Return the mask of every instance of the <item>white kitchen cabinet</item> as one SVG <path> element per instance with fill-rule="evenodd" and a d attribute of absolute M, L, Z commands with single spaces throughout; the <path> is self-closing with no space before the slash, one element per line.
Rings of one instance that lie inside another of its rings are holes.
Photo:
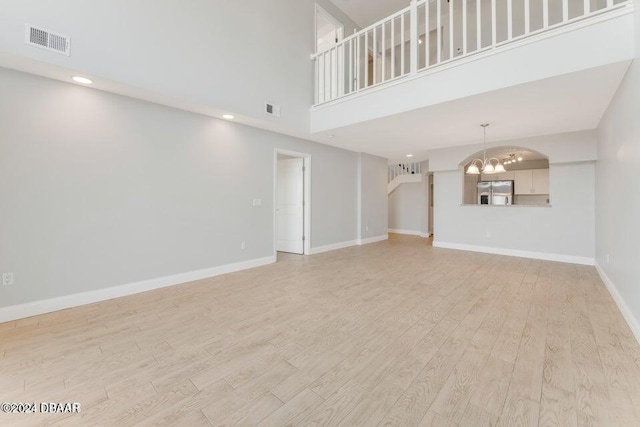
<path fill-rule="evenodd" d="M 514 193 L 517 195 L 538 195 L 549 194 L 549 169 L 536 169 L 534 170 L 523 170 L 515 171 L 515 180 Z"/>
<path fill-rule="evenodd" d="M 549 169 L 537 169 L 532 171 L 533 182 L 533 186 L 534 194 L 549 194 Z"/>
<path fill-rule="evenodd" d="M 533 175 L 531 170 L 519 170 L 515 172 L 515 178 L 514 193 L 517 195 L 528 195 L 532 194 L 533 182 Z"/>

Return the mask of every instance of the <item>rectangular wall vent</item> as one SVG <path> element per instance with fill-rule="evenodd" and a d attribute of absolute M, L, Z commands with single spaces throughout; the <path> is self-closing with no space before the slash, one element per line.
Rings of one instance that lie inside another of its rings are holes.
<path fill-rule="evenodd" d="M 25 28 L 25 43 L 29 45 L 37 47 L 68 56 L 70 55 L 70 37 L 55 33 L 26 23 Z"/>
<path fill-rule="evenodd" d="M 264 110 L 266 114 L 277 117 L 280 117 L 280 106 L 278 105 L 272 104 L 267 102 L 266 104 L 265 102 L 265 110 Z"/>

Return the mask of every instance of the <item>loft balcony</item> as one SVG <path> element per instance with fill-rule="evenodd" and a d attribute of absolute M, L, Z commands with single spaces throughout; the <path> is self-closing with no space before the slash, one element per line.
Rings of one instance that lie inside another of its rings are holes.
<path fill-rule="evenodd" d="M 633 35 L 633 5 L 631 0 L 414 0 L 408 7 L 340 41 L 330 48 L 312 55 L 316 74 L 315 103 L 311 110 L 311 132 L 316 134 L 459 99 L 613 64 L 620 64 L 620 72 L 608 73 L 619 79 L 634 56 Z"/>

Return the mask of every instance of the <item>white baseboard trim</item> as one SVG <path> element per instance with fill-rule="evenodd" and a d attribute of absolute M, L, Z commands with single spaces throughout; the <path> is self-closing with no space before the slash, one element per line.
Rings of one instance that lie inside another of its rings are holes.
<path fill-rule="evenodd" d="M 17 305 L 0 308 L 0 323 L 52 312 L 130 295 L 171 286 L 203 279 L 274 263 L 276 259 L 275 255 L 261 258 L 194 271 L 121 285 L 97 290 L 74 294 Z"/>
<path fill-rule="evenodd" d="M 426 233 L 419 231 L 414 230 L 394 229 L 388 229 L 388 233 L 398 234 L 407 235 L 412 235 L 422 237 L 428 237 L 428 233 Z"/>
<path fill-rule="evenodd" d="M 384 234 L 386 235 L 382 235 L 364 239 L 359 239 L 332 244 L 316 247 L 311 248 L 310 253 L 312 255 L 318 254 L 331 251 L 345 248 L 355 246 L 368 244 L 386 240 L 388 240 L 388 234 Z"/>
<path fill-rule="evenodd" d="M 381 235 L 363 239 L 358 240 L 358 245 L 364 245 L 377 242 L 388 240 L 388 234 L 383 234 L 385 235 Z"/>
<path fill-rule="evenodd" d="M 348 241 L 332 244 L 316 247 L 311 247 L 310 254 L 312 255 L 326 252 L 345 248 L 358 245 L 358 240 L 351 240 L 353 241 Z"/>
<path fill-rule="evenodd" d="M 446 242 L 434 241 L 432 247 L 460 250 L 510 256 L 536 259 L 593 266 L 595 262 L 594 258 L 567 255 L 518 250 L 501 248 L 480 246 Z"/>
<path fill-rule="evenodd" d="M 631 330 L 639 344 L 640 342 L 640 323 L 634 315 L 618 291 L 615 285 L 596 261 L 595 267 L 602 280 Z"/>

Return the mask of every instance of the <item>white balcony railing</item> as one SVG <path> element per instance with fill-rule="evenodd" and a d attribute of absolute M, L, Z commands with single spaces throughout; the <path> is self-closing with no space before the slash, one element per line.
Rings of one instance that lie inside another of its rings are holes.
<path fill-rule="evenodd" d="M 388 183 L 393 181 L 397 177 L 405 175 L 421 175 L 421 167 L 419 162 L 413 162 L 411 163 L 405 163 L 393 164 L 388 167 Z"/>
<path fill-rule="evenodd" d="M 441 65 L 492 49 L 496 49 L 515 41 L 549 31 L 626 6 L 632 0 L 412 0 L 410 6 L 344 39 L 335 45 L 312 56 L 315 63 L 316 80 L 314 104 L 318 105 L 434 68 Z"/>

